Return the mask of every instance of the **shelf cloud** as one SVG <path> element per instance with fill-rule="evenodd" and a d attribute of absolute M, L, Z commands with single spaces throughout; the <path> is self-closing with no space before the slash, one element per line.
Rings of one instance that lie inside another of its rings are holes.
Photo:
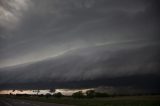
<path fill-rule="evenodd" d="M 159 31 L 160 24 L 159 19 L 159 1 L 157 0 L 99 0 L 32 0 L 0 0 L 0 77 L 0 89 L 14 89 L 51 88 L 87 88 L 103 86 L 134 86 L 146 88 L 150 88 L 151 85 L 153 89 L 158 88 L 160 63 L 159 54 L 160 54 Z"/>

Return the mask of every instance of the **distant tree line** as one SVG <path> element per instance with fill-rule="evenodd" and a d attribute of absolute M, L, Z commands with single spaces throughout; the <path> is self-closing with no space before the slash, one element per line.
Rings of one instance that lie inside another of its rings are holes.
<path fill-rule="evenodd" d="M 87 91 L 86 92 L 86 93 L 81 92 L 83 91 L 79 91 L 74 93 L 70 96 L 68 97 L 79 98 L 87 98 L 102 97 L 109 97 L 110 95 L 106 93 L 95 92 L 94 90 L 89 90 Z M 44 97 L 48 98 L 52 97 L 59 98 L 66 96 L 64 95 L 60 92 L 54 93 L 54 91 L 49 91 L 51 92 L 44 95 L 45 94 L 39 94 L 39 90 L 33 92 L 36 92 L 36 94 L 15 94 L 15 96 L 20 97 L 25 96 L 26 97 L 31 96 Z M 11 97 L 13 94 L 10 94 Z M 52 93 L 54 94 L 51 94 Z"/>
<path fill-rule="evenodd" d="M 95 92 L 94 90 L 88 90 L 88 92 L 87 90 L 85 94 L 81 91 L 76 92 L 72 94 L 72 97 L 77 98 L 88 98 L 101 97 L 109 97 L 110 95 L 106 93 Z"/>
<path fill-rule="evenodd" d="M 119 95 L 121 94 L 111 94 L 99 92 L 97 92 L 94 90 L 89 90 L 84 93 L 81 91 L 76 92 L 71 95 L 72 96 L 67 96 L 68 97 L 79 98 L 77 99 L 85 98 L 89 98 L 102 97 L 100 98 L 104 97 L 108 97 L 121 96 L 132 96 L 134 95 L 124 95 L 126 94 L 122 95 L 123 94 Z M 50 90 L 50 93 L 44 94 L 46 95 L 42 94 L 38 94 L 39 92 L 39 90 L 35 91 L 37 93 L 35 94 L 14 94 L 10 93 L 10 95 L 4 95 L 6 96 L 10 96 L 10 97 L 14 96 L 21 97 L 29 97 L 31 96 L 44 97 L 48 98 L 52 97 L 59 98 L 66 96 L 65 95 L 64 95 L 60 92 L 55 93 L 55 92 L 54 90 Z M 154 94 L 149 93 L 151 94 L 137 94 L 134 96 L 146 95 L 157 95 L 157 92 L 156 94 L 152 93 Z"/>
<path fill-rule="evenodd" d="M 53 97 L 60 98 L 64 96 L 62 93 L 58 92 L 59 93 L 54 93 L 53 95 L 49 93 L 43 94 L 38 94 L 40 95 L 34 94 L 11 94 L 10 92 L 10 96 L 24 97 L 34 96 L 41 97 L 47 97 L 45 98 Z"/>

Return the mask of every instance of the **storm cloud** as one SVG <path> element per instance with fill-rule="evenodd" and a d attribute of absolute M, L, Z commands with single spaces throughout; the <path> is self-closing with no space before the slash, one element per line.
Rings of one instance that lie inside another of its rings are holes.
<path fill-rule="evenodd" d="M 137 81 L 137 86 L 152 86 L 157 88 L 160 74 L 160 62 L 159 55 L 160 51 L 159 34 L 159 18 L 158 10 L 159 0 L 153 0 L 97 0 L 42 0 L 1 0 L 0 3 L 0 68 L 0 88 L 5 89 L 20 88 L 24 89 L 39 88 L 76 88 L 106 86 L 110 85 L 115 86 L 135 86 Z"/>

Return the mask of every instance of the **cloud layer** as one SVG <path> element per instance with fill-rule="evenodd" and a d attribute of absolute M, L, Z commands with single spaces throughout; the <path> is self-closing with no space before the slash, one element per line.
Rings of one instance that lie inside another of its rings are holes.
<path fill-rule="evenodd" d="M 31 85 L 35 87 L 50 88 L 50 87 L 59 88 L 67 87 L 71 88 L 73 87 L 77 88 L 81 87 L 88 87 L 84 84 L 94 81 L 88 85 L 92 87 L 101 86 L 101 84 L 107 85 L 108 83 L 104 84 L 106 80 L 110 81 L 111 79 L 110 85 L 114 85 L 118 81 L 112 82 L 112 80 L 119 78 L 126 79 L 134 77 L 132 76 L 145 76 L 151 75 L 155 76 L 160 76 L 159 70 L 160 68 L 159 59 L 157 58 L 159 54 L 159 45 L 154 43 L 149 45 L 142 45 L 138 44 L 134 45 L 132 44 L 136 42 L 125 43 L 113 44 L 107 47 L 106 45 L 100 46 L 96 46 L 92 47 L 69 51 L 62 55 L 58 56 L 55 58 L 50 58 L 46 60 L 41 61 L 28 64 L 24 64 L 1 69 L 0 80 L 0 84 L 5 87 L 12 85 L 20 84 L 22 88 L 28 84 L 30 89 Z M 146 77 L 142 77 L 145 84 Z M 131 81 L 125 81 L 126 83 Z M 69 84 L 63 84 L 67 82 Z M 43 84 L 46 86 L 41 86 Z M 147 84 L 150 86 L 150 83 Z M 137 77 L 137 79 L 139 78 L 141 77 Z M 134 83 L 136 82 L 133 82 L 130 84 Z M 130 85 L 124 85 L 129 86 Z M 156 79 L 158 81 L 160 81 Z"/>
<path fill-rule="evenodd" d="M 160 17 L 158 13 L 159 7 L 159 0 L 119 0 L 121 1 L 113 0 L 46 0 L 0 0 L 0 77 L 0 86 L 4 89 L 23 87 L 21 88 L 33 88 L 37 87 L 41 88 L 58 87 L 88 87 L 105 85 L 116 85 L 117 81 L 118 80 L 124 83 L 126 82 L 126 86 L 132 85 L 136 82 L 141 82 L 138 80 L 144 80 L 139 85 L 148 85 L 158 81 L 159 71 L 160 67 L 159 66 L 160 61 L 158 57 L 159 53 L 159 29 L 160 25 L 159 19 Z M 156 77 L 152 80 L 152 75 Z M 147 84 L 146 81 L 151 82 Z M 137 76 L 137 81 L 135 77 L 135 76 Z"/>
<path fill-rule="evenodd" d="M 14 29 L 17 24 L 19 24 L 21 20 L 21 19 L 23 16 L 23 12 L 24 12 L 28 9 L 28 5 L 30 1 L 31 0 L 1 0 L 0 3 L 0 27 L 10 29 Z"/>

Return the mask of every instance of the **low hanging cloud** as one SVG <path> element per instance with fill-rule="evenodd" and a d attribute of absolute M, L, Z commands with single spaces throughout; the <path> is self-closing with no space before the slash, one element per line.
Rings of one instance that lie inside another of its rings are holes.
<path fill-rule="evenodd" d="M 22 88 L 20 89 L 47 88 L 86 88 L 111 85 L 112 86 L 134 86 L 147 88 L 151 87 L 158 88 L 159 74 L 159 53 L 159 32 L 160 23 L 159 20 L 159 0 L 101 0 L 0 0 L 0 77 L 0 88 L 5 89 Z"/>
<path fill-rule="evenodd" d="M 132 78 L 134 76 L 160 75 L 159 71 L 160 67 L 158 56 L 159 54 L 159 45 L 155 43 L 149 45 L 147 44 L 141 44 L 137 43 L 136 45 L 132 43 L 122 43 L 118 44 L 114 44 L 107 46 L 105 45 L 101 46 L 97 46 L 80 49 L 72 50 L 63 54 L 63 55 L 38 62 L 28 64 L 24 64 L 0 69 L 1 74 L 0 75 L 0 82 L 1 88 L 6 87 L 11 87 L 15 85 L 21 85 L 16 88 L 22 87 L 24 90 L 28 84 L 30 89 L 35 87 L 39 88 L 48 88 L 52 87 L 57 88 L 73 88 L 71 87 L 79 88 L 79 84 L 82 87 L 88 87 L 84 84 L 88 83 L 90 86 L 89 87 L 101 86 L 101 84 L 108 86 L 104 83 L 106 80 L 111 81 L 115 79 L 124 77 Z M 117 84 L 116 79 L 115 82 L 110 82 L 111 85 Z M 146 80 L 146 78 L 142 76 L 143 80 Z M 131 79 L 127 81 L 125 82 L 130 82 Z M 88 82 L 93 81 L 92 84 Z M 98 83 L 101 80 L 102 83 Z M 152 83 L 148 83 L 149 86 Z M 156 82 L 160 80 L 158 79 Z M 131 84 L 132 85 L 133 81 Z"/>

